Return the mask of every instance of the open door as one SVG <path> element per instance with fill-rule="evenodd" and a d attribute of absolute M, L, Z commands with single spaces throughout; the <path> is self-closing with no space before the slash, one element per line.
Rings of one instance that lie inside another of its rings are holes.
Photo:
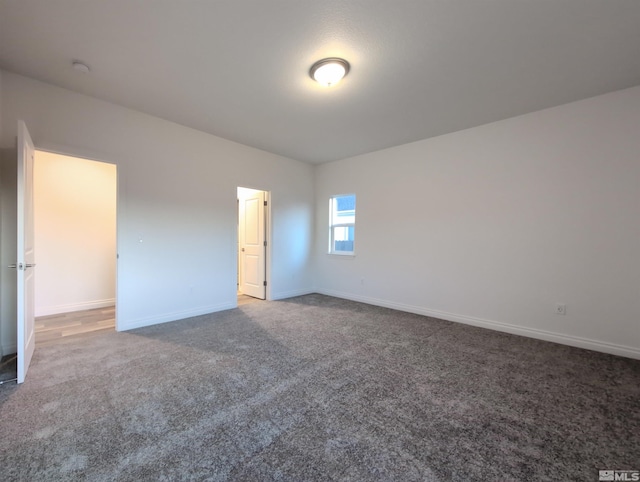
<path fill-rule="evenodd" d="M 244 294 L 261 299 L 266 299 L 266 256 L 265 213 L 266 205 L 264 191 L 255 191 L 243 196 L 239 200 L 239 219 L 240 279 L 240 291 Z"/>
<path fill-rule="evenodd" d="M 24 122 L 19 120 L 18 126 L 17 225 L 17 262 L 15 266 L 17 270 L 17 383 L 23 383 L 35 348 L 34 311 L 34 227 L 33 204 L 33 187 L 34 145 Z"/>

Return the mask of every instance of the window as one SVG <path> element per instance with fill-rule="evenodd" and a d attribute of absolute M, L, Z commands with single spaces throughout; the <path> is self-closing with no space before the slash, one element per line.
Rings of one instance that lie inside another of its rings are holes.
<path fill-rule="evenodd" d="M 354 255 L 354 249 L 355 214 L 356 198 L 355 194 L 334 196 L 330 200 L 330 231 L 329 254 L 339 254 Z"/>

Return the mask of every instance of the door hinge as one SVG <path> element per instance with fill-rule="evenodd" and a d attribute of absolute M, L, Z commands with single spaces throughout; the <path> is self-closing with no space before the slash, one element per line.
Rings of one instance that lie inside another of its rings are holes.
<path fill-rule="evenodd" d="M 267 285 L 267 283 L 266 279 L 263 283 L 263 284 L 266 288 Z"/>
<path fill-rule="evenodd" d="M 265 248 L 267 245 L 267 241 L 265 240 L 263 244 L 264 244 Z"/>
<path fill-rule="evenodd" d="M 264 206 L 267 206 L 268 204 L 268 202 L 266 201 L 264 201 Z"/>

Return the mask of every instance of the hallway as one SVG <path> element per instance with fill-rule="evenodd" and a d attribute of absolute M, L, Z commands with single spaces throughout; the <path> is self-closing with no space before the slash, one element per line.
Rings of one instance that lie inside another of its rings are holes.
<path fill-rule="evenodd" d="M 35 321 L 36 345 L 42 345 L 58 341 L 63 338 L 70 337 L 75 337 L 88 334 L 102 333 L 115 330 L 115 306 L 101 308 L 37 317 Z"/>

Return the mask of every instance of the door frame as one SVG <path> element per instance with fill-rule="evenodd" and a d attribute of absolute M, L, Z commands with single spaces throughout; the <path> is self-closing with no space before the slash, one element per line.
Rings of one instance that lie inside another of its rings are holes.
<path fill-rule="evenodd" d="M 76 148 L 54 144 L 45 143 L 42 145 L 36 145 L 34 150 L 38 151 L 81 159 L 89 161 L 115 165 L 116 169 L 116 250 L 115 269 L 115 331 L 122 331 L 119 325 L 119 305 L 118 301 L 119 297 L 119 249 L 120 205 L 121 207 L 120 198 L 120 173 L 119 164 L 116 162 L 105 160 L 100 153 L 88 152 L 81 152 Z"/>
<path fill-rule="evenodd" d="M 265 239 L 267 243 L 265 254 L 265 279 L 267 283 L 265 293 L 265 301 L 272 301 L 271 279 L 272 263 L 272 235 L 272 192 L 249 184 L 235 186 L 235 196 L 236 212 L 235 247 L 236 273 L 239 273 L 240 269 L 239 234 L 239 219 L 238 196 L 238 188 L 246 188 L 264 192 L 267 205 L 265 211 Z M 237 289 L 233 291 L 238 292 Z M 237 279 L 236 286 L 237 288 Z M 237 295 L 236 302 L 237 304 Z"/>

